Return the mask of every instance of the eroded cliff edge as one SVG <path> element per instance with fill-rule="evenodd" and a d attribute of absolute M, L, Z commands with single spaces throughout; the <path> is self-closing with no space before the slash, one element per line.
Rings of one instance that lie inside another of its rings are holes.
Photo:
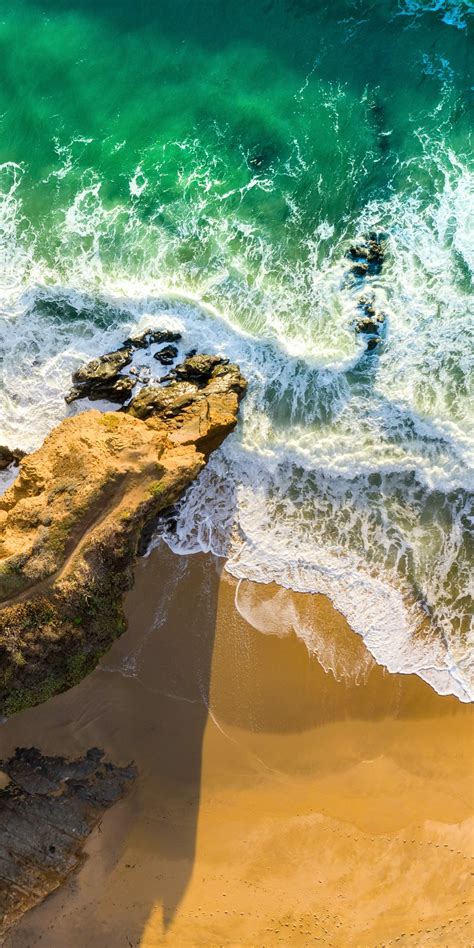
<path fill-rule="evenodd" d="M 174 503 L 196 477 L 212 451 L 219 446 L 237 423 L 238 406 L 247 386 L 237 366 L 215 356 L 194 356 L 178 366 L 169 385 L 144 387 L 124 410 L 112 412 L 89 411 L 63 421 L 47 438 L 40 450 L 22 460 L 16 480 L 0 499 L 0 714 L 9 715 L 72 686 L 88 673 L 125 626 L 121 599 L 132 581 L 132 569 L 145 528 L 165 509 Z"/>

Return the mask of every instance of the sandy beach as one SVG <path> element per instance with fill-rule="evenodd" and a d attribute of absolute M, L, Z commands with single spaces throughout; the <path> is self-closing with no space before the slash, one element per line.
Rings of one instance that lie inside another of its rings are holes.
<path fill-rule="evenodd" d="M 107 813 L 87 844 L 87 858 L 81 872 L 26 917 L 5 942 L 11 948 L 101 946 L 256 946 L 321 944 L 330 946 L 441 945 L 468 948 L 473 940 L 471 907 L 473 859 L 473 711 L 452 697 L 441 697 L 415 676 L 390 675 L 374 663 L 361 641 L 326 599 L 231 579 L 211 556 L 177 558 L 162 546 L 138 564 L 135 585 L 126 602 L 129 628 L 92 674 L 72 690 L 8 720 L 1 728 L 2 757 L 19 745 L 37 745 L 44 753 L 76 755 L 98 745 L 115 762 L 135 761 L 140 773 L 132 793 Z"/>

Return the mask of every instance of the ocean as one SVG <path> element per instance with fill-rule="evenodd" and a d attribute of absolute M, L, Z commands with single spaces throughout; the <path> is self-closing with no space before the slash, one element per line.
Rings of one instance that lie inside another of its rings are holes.
<path fill-rule="evenodd" d="M 417 673 L 440 693 L 471 701 L 474 689 L 472 636 L 473 488 L 474 217 L 472 0 L 239 0 L 125 2 L 121 0 L 18 0 L 1 8 L 0 32 L 0 443 L 33 451 L 59 420 L 91 405 L 63 402 L 73 370 L 87 358 L 116 347 L 131 331 L 151 326 L 177 328 L 183 333 L 180 356 L 195 348 L 237 360 L 250 385 L 238 428 L 211 461 L 160 533 L 175 552 L 213 551 L 235 577 L 326 594 L 364 640 L 375 659 L 392 672 Z M 385 257 L 381 271 L 355 276 L 347 251 L 373 232 L 384 243 Z M 371 352 L 355 329 L 363 297 L 384 319 L 383 341 Z M 317 631 L 295 626 L 310 651 L 318 652 Z"/>

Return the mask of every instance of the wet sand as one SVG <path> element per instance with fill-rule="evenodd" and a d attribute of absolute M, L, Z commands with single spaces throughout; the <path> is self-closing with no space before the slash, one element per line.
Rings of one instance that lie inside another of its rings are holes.
<path fill-rule="evenodd" d="M 8 721 L 0 730 L 2 757 L 18 745 L 36 744 L 44 753 L 79 754 L 98 744 L 116 764 L 135 760 L 140 774 L 132 793 L 109 812 L 86 846 L 89 857 L 81 873 L 27 915 L 7 941 L 8 948 L 161 945 L 256 946 L 321 944 L 330 946 L 439 945 L 462 948 L 472 945 L 473 815 L 473 709 L 450 697 L 440 697 L 415 676 L 391 676 L 373 663 L 361 641 L 325 599 L 232 580 L 211 557 L 177 558 L 162 548 L 138 565 L 135 585 L 126 602 L 130 628 L 92 674 L 76 688 Z"/>

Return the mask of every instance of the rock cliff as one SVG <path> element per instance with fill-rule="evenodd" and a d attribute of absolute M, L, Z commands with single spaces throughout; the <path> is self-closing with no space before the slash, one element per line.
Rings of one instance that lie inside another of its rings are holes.
<path fill-rule="evenodd" d="M 193 356 L 175 368 L 165 385 L 144 387 L 124 410 L 102 413 L 94 409 L 64 420 L 47 438 L 40 450 L 22 459 L 17 479 L 0 499 L 0 714 L 7 715 L 37 703 L 79 681 L 123 630 L 122 595 L 132 582 L 132 569 L 144 530 L 166 508 L 173 504 L 199 473 L 211 451 L 218 447 L 236 424 L 239 403 L 247 386 L 237 366 L 213 356 Z"/>
<path fill-rule="evenodd" d="M 40 902 L 63 883 L 85 860 L 84 843 L 107 809 L 121 798 L 136 779 L 135 766 L 119 767 L 104 760 L 104 754 L 96 748 L 90 749 L 84 757 L 69 761 L 59 757 L 45 757 L 36 748 L 18 748 L 10 759 L 0 762 L 0 939 L 27 910 Z"/>

